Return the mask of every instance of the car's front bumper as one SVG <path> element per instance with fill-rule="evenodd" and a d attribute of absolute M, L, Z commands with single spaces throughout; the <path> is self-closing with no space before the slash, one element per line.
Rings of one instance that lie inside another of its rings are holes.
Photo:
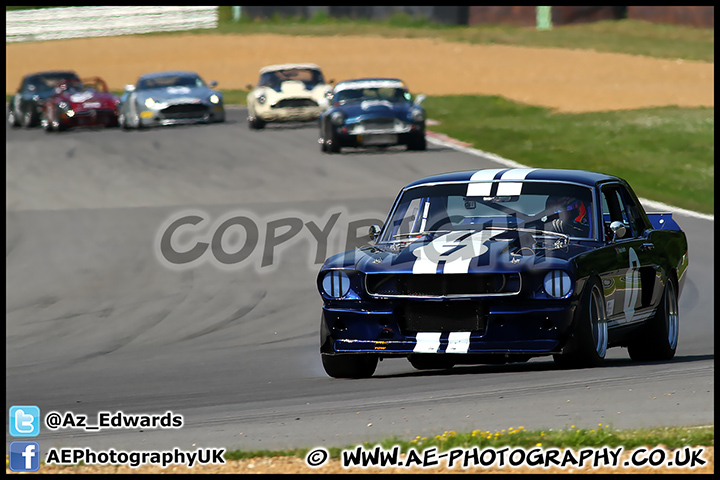
<path fill-rule="evenodd" d="M 139 115 L 142 125 L 146 127 L 171 125 L 188 124 L 219 121 L 224 120 L 225 113 L 223 104 L 186 103 L 188 104 L 175 103 L 177 104 L 167 105 L 157 108 L 151 108 L 140 111 Z"/>
<path fill-rule="evenodd" d="M 323 305 L 321 337 L 321 352 L 326 353 L 373 353 L 385 356 L 405 356 L 416 353 L 470 355 L 475 354 L 508 354 L 545 355 L 560 352 L 570 333 L 575 307 L 573 302 L 542 302 L 462 300 L 445 302 L 442 310 L 447 312 L 444 317 L 436 316 L 433 320 L 432 312 L 418 323 L 417 319 L 409 318 L 408 302 L 393 302 L 381 307 L 373 307 L 363 303 L 353 306 Z M 438 310 L 439 304 L 422 303 L 414 301 L 413 311 L 422 311 L 425 306 L 431 306 L 425 311 Z M 477 319 L 468 317 L 468 312 L 477 312 Z"/>
<path fill-rule="evenodd" d="M 303 121 L 309 121 L 316 120 L 323 111 L 322 107 L 316 106 L 317 107 L 310 106 L 308 107 L 285 107 L 264 109 L 256 111 L 256 117 L 265 122 L 280 122 Z"/>

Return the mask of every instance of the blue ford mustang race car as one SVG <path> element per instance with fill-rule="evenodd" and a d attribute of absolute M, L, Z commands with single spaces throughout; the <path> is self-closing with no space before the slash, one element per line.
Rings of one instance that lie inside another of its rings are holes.
<path fill-rule="evenodd" d="M 332 377 L 367 378 L 374 373 L 379 359 L 405 356 L 416 369 L 449 368 L 457 364 L 520 362 L 538 356 L 552 355 L 556 363 L 566 368 L 600 365 L 610 347 L 625 346 L 633 360 L 668 360 L 675 355 L 679 330 L 678 298 L 682 291 L 688 266 L 687 238 L 669 213 L 646 214 L 630 186 L 621 178 L 583 170 L 524 169 L 491 169 L 442 174 L 415 181 L 402 189 L 395 201 L 383 227 L 371 226 L 372 244 L 327 258 L 319 273 L 316 283 L 323 301 L 320 350 L 325 371 Z"/>
<path fill-rule="evenodd" d="M 420 104 L 426 96 L 420 94 L 413 100 L 405 84 L 397 78 L 365 78 L 339 82 L 332 91 L 331 105 L 319 117 L 321 151 L 328 153 L 339 153 L 342 147 L 353 147 L 406 145 L 408 150 L 426 150 L 425 126 L 426 114 Z"/>

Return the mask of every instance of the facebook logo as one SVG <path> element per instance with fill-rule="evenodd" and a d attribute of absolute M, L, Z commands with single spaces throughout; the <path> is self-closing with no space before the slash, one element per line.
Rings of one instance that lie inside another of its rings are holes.
<path fill-rule="evenodd" d="M 9 467 L 11 471 L 18 472 L 30 472 L 39 470 L 40 462 L 40 447 L 38 443 L 34 441 L 15 441 L 10 443 L 9 452 Z"/>
<path fill-rule="evenodd" d="M 36 406 L 11 406 L 9 413 L 9 432 L 11 436 L 18 437 L 36 437 L 40 432 L 40 409 Z"/>

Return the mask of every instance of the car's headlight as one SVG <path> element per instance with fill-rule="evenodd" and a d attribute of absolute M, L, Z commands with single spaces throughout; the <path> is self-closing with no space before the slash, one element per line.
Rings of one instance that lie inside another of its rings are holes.
<path fill-rule="evenodd" d="M 155 104 L 156 103 L 152 97 L 150 97 L 146 99 L 144 103 L 146 107 L 151 108 L 152 108 Z"/>
<path fill-rule="evenodd" d="M 75 113 L 72 109 L 69 109 L 65 112 L 68 117 L 73 117 Z"/>
<path fill-rule="evenodd" d="M 267 100 L 265 95 L 263 94 L 261 94 L 257 96 L 257 102 L 260 104 L 264 104 L 266 101 Z"/>
<path fill-rule="evenodd" d="M 214 94 L 209 97 L 209 101 L 214 104 L 218 104 L 220 100 L 218 96 L 219 95 Z"/>
<path fill-rule="evenodd" d="M 550 296 L 556 298 L 563 298 L 570 294 L 572 290 L 572 283 L 569 275 L 565 271 L 559 270 L 554 270 L 547 273 L 544 278 L 543 284 L 545 292 Z"/>
<path fill-rule="evenodd" d="M 350 290 L 350 278 L 345 272 L 338 270 L 332 270 L 325 274 L 322 280 L 322 288 L 324 293 L 328 296 L 336 299 L 345 297 Z"/>
<path fill-rule="evenodd" d="M 423 122 L 425 119 L 425 112 L 421 109 L 413 109 L 411 113 L 411 117 L 413 121 L 419 123 L 419 122 Z"/>
<path fill-rule="evenodd" d="M 342 112 L 338 111 L 334 111 L 330 116 L 330 122 L 334 125 L 339 126 L 343 125 L 343 124 L 345 120 L 345 116 Z"/>

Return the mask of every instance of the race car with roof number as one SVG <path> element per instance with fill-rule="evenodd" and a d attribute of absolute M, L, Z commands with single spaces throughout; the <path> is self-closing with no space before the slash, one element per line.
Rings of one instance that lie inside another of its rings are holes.
<path fill-rule="evenodd" d="M 680 327 L 678 303 L 686 277 L 689 259 L 687 238 L 670 213 L 646 213 L 629 184 L 616 176 L 579 170 L 516 168 L 457 172 L 425 177 L 404 187 L 395 200 L 383 227 L 372 226 L 370 245 L 328 257 L 317 276 L 317 287 L 323 301 L 320 335 L 322 363 L 329 377 L 371 377 L 379 360 L 405 356 L 416 369 L 439 369 L 461 364 L 521 362 L 534 357 L 551 355 L 560 367 L 575 368 L 601 365 L 609 347 L 626 347 L 632 360 L 669 360 L 676 354 Z"/>
<path fill-rule="evenodd" d="M 322 152 L 337 153 L 344 147 L 386 147 L 394 145 L 406 145 L 408 150 L 426 150 L 425 125 L 426 113 L 421 104 L 425 97 L 422 93 L 413 99 L 404 82 L 395 78 L 363 78 L 339 82 L 332 91 L 331 106 L 320 115 L 320 136 L 318 141 Z"/>

